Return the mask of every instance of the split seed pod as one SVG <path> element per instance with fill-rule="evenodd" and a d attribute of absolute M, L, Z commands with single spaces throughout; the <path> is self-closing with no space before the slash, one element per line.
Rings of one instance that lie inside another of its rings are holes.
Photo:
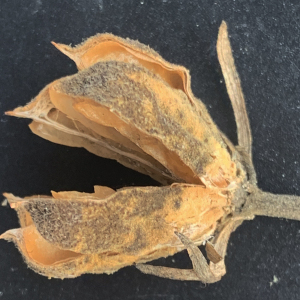
<path fill-rule="evenodd" d="M 45 87 L 33 101 L 8 113 L 10 115 L 34 119 L 30 126 L 32 132 L 52 142 L 75 147 L 82 147 L 99 156 L 113 159 L 130 168 L 150 176 L 161 183 L 163 187 L 144 187 L 126 188 L 115 191 L 107 187 L 96 186 L 93 194 L 74 192 L 52 192 L 52 196 L 33 196 L 22 199 L 9 194 L 5 194 L 12 208 L 16 209 L 19 217 L 21 228 L 7 231 L 0 238 L 14 241 L 30 267 L 42 275 L 62 278 L 79 276 L 84 273 L 112 273 L 123 267 L 134 264 L 144 273 L 181 280 L 199 280 L 210 283 L 217 281 L 225 274 L 224 258 L 230 233 L 245 219 L 252 219 L 256 214 L 291 218 L 299 220 L 299 198 L 290 196 L 277 196 L 262 192 L 256 187 L 256 178 L 251 159 L 251 133 L 243 96 L 238 76 L 236 72 L 228 38 L 226 25 L 224 21 L 220 28 L 217 48 L 218 55 L 237 122 L 239 146 L 235 147 L 215 125 L 202 102 L 194 96 L 191 90 L 189 72 L 183 67 L 168 63 L 154 51 L 140 43 L 108 34 L 96 35 L 75 48 L 60 44 L 52 43 L 75 62 L 79 70 L 77 74 L 57 80 Z M 186 248 L 190 255 L 195 270 L 180 270 L 142 264 L 148 261 L 173 254 Z M 212 235 L 214 239 L 206 244 L 209 261 L 209 265 L 197 246 L 208 240 Z"/>

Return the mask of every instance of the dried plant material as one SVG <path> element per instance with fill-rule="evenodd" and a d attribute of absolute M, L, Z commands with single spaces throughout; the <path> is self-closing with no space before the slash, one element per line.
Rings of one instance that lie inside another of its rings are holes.
<path fill-rule="evenodd" d="M 1 202 L 1 206 L 7 206 L 8 202 L 7 199 L 5 199 Z"/>
<path fill-rule="evenodd" d="M 156 187 L 127 188 L 116 191 L 106 187 L 95 187 L 95 194 L 72 192 L 52 192 L 52 197 L 34 196 L 23 199 L 17 198 L 10 194 L 5 194 L 11 205 L 17 210 L 22 228 L 8 231 L 2 237 L 17 242 L 18 247 L 23 254 L 30 266 L 40 273 L 52 277 L 74 277 L 86 272 L 104 273 L 110 273 L 124 266 L 130 261 L 130 264 L 148 261 L 174 253 L 184 248 L 173 232 L 180 229 L 198 244 L 214 232 L 217 225 L 216 221 L 224 215 L 223 207 L 227 206 L 227 197 L 223 196 L 212 190 L 208 194 L 206 188 L 198 185 L 174 184 L 172 186 Z M 50 270 L 44 266 L 50 261 L 58 268 Z M 73 263 L 66 274 L 60 269 L 67 264 Z M 93 264 L 81 265 L 82 260 L 93 261 Z M 52 250 L 48 257 L 48 249 Z M 199 197 L 203 201 L 196 201 Z M 42 256 L 37 255 L 40 250 Z"/>
<path fill-rule="evenodd" d="M 223 258 L 215 249 L 213 245 L 208 241 L 207 240 L 205 247 L 205 248 L 207 255 L 208 259 L 213 263 L 216 264 L 222 260 Z"/>
<path fill-rule="evenodd" d="M 238 144 L 249 154 L 250 158 L 252 154 L 251 150 L 252 146 L 252 138 L 250 126 L 247 112 L 243 93 L 242 91 L 240 79 L 235 66 L 229 41 L 227 27 L 226 23 L 223 23 L 219 35 L 217 45 L 217 49 L 218 57 L 223 73 L 228 93 L 231 100 L 232 105 L 234 112 L 238 129 Z"/>
<path fill-rule="evenodd" d="M 12 208 L 17 211 L 21 228 L 10 230 L 0 236 L 15 243 L 30 267 L 40 274 L 50 277 L 66 278 L 75 277 L 85 273 L 112 273 L 125 266 L 134 265 L 144 273 L 179 280 L 199 280 L 206 283 L 217 282 L 226 272 L 224 259 L 230 234 L 245 220 L 253 219 L 255 215 L 282 217 L 300 220 L 298 196 L 274 195 L 260 191 L 256 184 L 256 176 L 251 157 L 252 137 L 240 81 L 235 67 L 225 21 L 220 28 L 217 46 L 218 55 L 237 122 L 239 145 L 234 146 L 215 125 L 202 102 L 194 97 L 191 90 L 189 72 L 183 67 L 168 63 L 153 50 L 137 42 L 123 39 L 107 34 L 94 36 L 75 48 L 53 43 L 56 47 L 75 61 L 79 70 L 77 74 L 54 81 L 44 88 L 36 98 L 26 106 L 17 108 L 7 114 L 32 119 L 30 126 L 33 133 L 53 142 L 74 147 L 82 147 L 99 156 L 117 160 L 124 165 L 142 173 L 147 174 L 161 183 L 163 187 L 144 187 L 124 188 L 116 191 L 105 186 L 95 186 L 95 193 L 65 192 L 52 192 L 52 196 L 33 196 L 22 199 L 9 194 L 5 194 Z M 173 254 L 187 248 L 194 269 L 186 270 L 153 266 L 143 263 Z M 209 265 L 198 247 L 205 242 Z"/>

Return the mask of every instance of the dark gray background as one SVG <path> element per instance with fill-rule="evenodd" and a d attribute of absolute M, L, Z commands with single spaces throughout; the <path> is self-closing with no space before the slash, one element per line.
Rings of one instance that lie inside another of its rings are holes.
<path fill-rule="evenodd" d="M 74 64 L 51 45 L 50 40 L 76 45 L 86 38 L 97 33 L 109 32 L 124 37 L 130 37 L 151 46 L 170 62 L 183 65 L 191 71 L 193 92 L 205 103 L 217 124 L 232 140 L 236 142 L 236 128 L 232 111 L 217 60 L 215 46 L 218 28 L 223 19 L 228 22 L 235 59 L 245 94 L 254 139 L 253 154 L 260 187 L 267 191 L 300 195 L 299 125 L 300 109 L 299 92 L 300 59 L 299 48 L 300 6 L 299 1 L 255 0 L 176 1 L 166 0 L 157 1 L 87 0 L 56 1 L 52 0 L 1 0 L 0 13 L 0 121 L 0 192 L 14 192 L 18 196 L 37 194 L 49 194 L 50 190 L 75 190 L 91 192 L 96 184 L 115 188 L 134 185 L 152 185 L 157 184 L 147 177 L 129 170 L 115 162 L 99 158 L 84 150 L 55 145 L 32 134 L 26 125 L 30 121 L 5 116 L 4 112 L 29 101 L 48 83 L 60 77 L 77 72 Z M 0 299 L 175 299 L 299 299 L 300 289 L 300 222 L 258 217 L 253 221 L 244 223 L 231 237 L 226 259 L 227 275 L 218 283 L 207 286 L 197 282 L 179 282 L 143 275 L 133 267 L 124 268 L 113 275 L 85 275 L 73 280 L 48 279 L 38 275 L 26 267 L 21 256 L 12 243 L 0 241 Z M 0 232 L 19 226 L 15 212 L 8 207 L 0 207 Z M 186 252 L 167 259 L 161 259 L 159 263 L 171 266 L 192 267 Z M 274 275 L 280 280 L 270 286 Z"/>

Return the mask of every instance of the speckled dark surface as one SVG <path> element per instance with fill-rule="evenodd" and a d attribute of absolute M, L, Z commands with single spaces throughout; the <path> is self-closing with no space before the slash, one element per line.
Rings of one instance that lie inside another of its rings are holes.
<path fill-rule="evenodd" d="M 212 1 L 179 1 L 163 0 L 159 1 L 89 0 L 56 1 L 50 0 L 1 0 L 0 13 L 0 91 L 0 192 L 9 191 L 21 196 L 36 194 L 49 194 L 49 190 L 68 190 L 91 191 L 95 184 L 116 188 L 133 185 L 154 185 L 154 181 L 114 162 L 96 157 L 81 149 L 68 148 L 50 143 L 32 134 L 27 126 L 28 121 L 5 116 L 4 112 L 29 101 L 48 83 L 57 78 L 76 72 L 74 64 L 60 53 L 50 44 L 51 40 L 73 45 L 96 33 L 108 32 L 138 40 L 151 46 L 169 61 L 186 66 L 191 70 L 193 91 L 207 106 L 217 124 L 232 140 L 236 142 L 236 130 L 233 115 L 217 60 L 215 46 L 218 28 L 223 19 L 228 22 L 234 54 L 246 98 L 254 138 L 253 154 L 260 187 L 267 191 L 300 195 L 300 121 L 300 89 L 299 85 L 300 67 L 300 1 L 259 0 L 243 1 L 216 0 Z M 0 241 L 0 300 L 17 299 L 123 299 L 188 299 L 300 299 L 300 222 L 259 217 L 250 222 L 245 222 L 231 237 L 226 259 L 227 274 L 220 282 L 205 287 L 199 282 L 179 282 L 143 275 L 133 267 L 123 269 L 113 275 L 87 275 L 71 280 L 49 280 L 36 274 L 26 267 L 19 253 L 11 243 Z M 0 207 L 0 232 L 19 226 L 13 210 L 7 207 Z M 167 259 L 162 259 L 159 263 L 171 266 L 192 267 L 186 252 Z M 274 276 L 279 279 L 271 286 Z"/>

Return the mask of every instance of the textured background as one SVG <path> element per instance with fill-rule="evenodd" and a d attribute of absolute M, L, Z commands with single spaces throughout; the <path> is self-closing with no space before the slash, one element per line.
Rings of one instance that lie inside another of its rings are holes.
<path fill-rule="evenodd" d="M 12 192 L 20 196 L 36 194 L 49 194 L 50 190 L 75 190 L 91 192 L 95 184 L 116 188 L 134 185 L 155 185 L 154 181 L 122 166 L 115 162 L 99 158 L 82 149 L 69 148 L 53 144 L 32 134 L 26 125 L 30 121 L 5 116 L 4 112 L 29 101 L 48 83 L 60 77 L 77 72 L 74 64 L 60 53 L 50 44 L 51 40 L 74 45 L 86 38 L 97 33 L 108 32 L 124 37 L 136 39 L 151 46 L 170 62 L 186 66 L 191 71 L 193 91 L 207 106 L 217 124 L 232 140 L 236 142 L 236 128 L 233 115 L 217 60 L 215 46 L 218 28 L 223 19 L 228 22 L 235 59 L 245 94 L 254 138 L 253 154 L 260 187 L 267 191 L 300 195 L 299 125 L 300 109 L 299 92 L 300 60 L 299 48 L 300 6 L 299 1 L 255 0 L 176 1 L 166 0 L 157 1 L 91 0 L 56 1 L 52 0 L 1 0 L 0 15 L 0 92 L 0 191 Z M 300 289 L 300 222 L 259 217 L 253 221 L 246 222 L 232 234 L 226 259 L 228 273 L 220 282 L 207 286 L 197 282 L 179 282 L 143 275 L 133 267 L 124 268 L 113 275 L 85 275 L 73 280 L 48 279 L 38 275 L 26 267 L 19 253 L 12 244 L 0 240 L 0 299 L 150 299 L 299 299 Z M 8 207 L 0 207 L 0 232 L 19 226 L 15 212 Z M 171 258 L 159 260 L 160 264 L 189 268 L 191 264 L 185 252 Z M 271 286 L 274 275 L 280 280 Z"/>

